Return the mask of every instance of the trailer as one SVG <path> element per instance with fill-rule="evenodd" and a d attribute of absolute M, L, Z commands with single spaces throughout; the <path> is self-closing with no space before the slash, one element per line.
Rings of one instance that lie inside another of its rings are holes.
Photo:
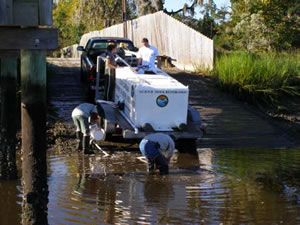
<path fill-rule="evenodd" d="M 196 140 L 202 137 L 203 133 L 201 117 L 198 111 L 188 104 L 189 96 L 189 88 L 170 76 L 159 68 L 150 68 L 143 66 L 133 67 L 129 64 L 134 60 L 130 60 L 130 57 L 126 57 L 126 61 L 117 55 L 117 62 L 121 67 L 114 69 L 105 68 L 105 56 L 97 56 L 97 70 L 95 92 L 95 101 L 97 105 L 98 112 L 101 118 L 101 122 L 107 138 L 111 138 L 117 135 L 121 136 L 127 140 L 140 140 L 150 133 L 161 132 L 174 136 L 176 141 L 176 148 L 181 151 L 186 152 L 192 151 L 196 149 Z M 134 54 L 132 51 L 126 54 Z"/>

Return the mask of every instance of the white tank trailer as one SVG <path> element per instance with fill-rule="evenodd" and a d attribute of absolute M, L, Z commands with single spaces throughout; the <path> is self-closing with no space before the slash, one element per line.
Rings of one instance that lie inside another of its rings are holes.
<path fill-rule="evenodd" d="M 126 139 L 140 139 L 148 134 L 156 132 L 163 132 L 174 136 L 180 143 L 186 147 L 186 145 L 195 146 L 196 139 L 202 137 L 201 120 L 199 112 L 188 104 L 189 96 L 189 88 L 176 80 L 160 69 L 156 68 L 150 69 L 143 67 L 132 67 L 120 57 L 118 61 L 123 66 L 114 70 L 105 70 L 105 57 L 98 57 L 97 62 L 97 70 L 96 89 L 95 99 L 97 103 L 99 114 L 101 116 L 104 129 L 106 133 L 106 137 L 110 137 L 115 134 L 120 134 Z"/>
<path fill-rule="evenodd" d="M 115 103 L 124 103 L 124 114 L 131 122 L 135 127 L 139 128 L 152 127 L 154 131 L 173 131 L 175 128 L 179 128 L 187 123 L 188 101 L 188 97 L 189 91 L 187 86 L 185 86 L 162 71 L 158 69 L 153 70 L 155 74 L 138 74 L 128 67 L 116 69 L 115 94 L 114 99 Z"/>

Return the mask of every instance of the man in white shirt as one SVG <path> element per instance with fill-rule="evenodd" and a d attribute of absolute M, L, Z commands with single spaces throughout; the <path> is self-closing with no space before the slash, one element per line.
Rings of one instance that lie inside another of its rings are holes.
<path fill-rule="evenodd" d="M 138 59 L 138 65 L 142 65 L 149 66 L 150 70 L 151 68 L 155 68 L 155 59 L 157 59 L 157 64 L 158 68 L 161 68 L 161 61 L 160 59 L 158 49 L 153 46 L 149 45 L 149 42 L 147 38 L 143 38 L 142 41 L 143 47 L 140 48 L 137 55 Z"/>

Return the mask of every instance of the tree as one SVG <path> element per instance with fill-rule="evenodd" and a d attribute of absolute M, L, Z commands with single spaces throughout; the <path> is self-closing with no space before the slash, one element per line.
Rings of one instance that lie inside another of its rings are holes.
<path fill-rule="evenodd" d="M 62 47 L 68 46 L 79 42 L 82 35 L 85 33 L 96 30 L 99 30 L 105 27 L 113 25 L 122 22 L 122 10 L 120 0 L 60 0 L 58 4 L 54 6 L 54 14 L 53 14 L 55 26 L 59 29 L 59 46 Z M 136 10 L 134 0 L 127 0 L 127 18 L 130 19 L 134 18 L 136 15 Z"/>
<path fill-rule="evenodd" d="M 177 19 L 182 21 L 189 26 L 200 32 L 205 35 L 211 38 L 217 33 L 218 21 L 225 20 L 225 18 L 228 13 L 225 8 L 217 9 L 216 5 L 213 0 L 195 0 L 189 1 L 184 4 L 182 8 L 176 11 L 169 11 L 164 8 L 164 0 L 136 0 L 135 2 L 137 6 L 138 10 L 138 15 L 140 16 L 156 12 L 161 10 Z M 194 19 L 195 11 L 196 7 L 202 7 L 200 12 L 204 15 L 202 19 Z"/>
<path fill-rule="evenodd" d="M 176 15 L 174 17 L 179 19 L 189 26 L 207 36 L 210 38 L 214 38 L 214 36 L 218 33 L 220 29 L 220 25 L 225 21 L 229 13 L 227 8 L 225 7 L 218 9 L 216 5 L 212 0 L 206 1 L 195 1 L 189 6 L 186 4 L 185 8 L 177 10 L 176 12 L 166 12 L 172 15 Z M 200 7 L 200 12 L 203 16 L 203 18 L 195 19 L 194 16 L 194 10 L 196 7 Z"/>
<path fill-rule="evenodd" d="M 194 17 L 190 16 L 185 16 L 183 19 L 181 15 L 175 16 L 175 18 L 181 21 L 190 27 L 196 30 L 210 38 L 212 38 L 217 34 L 219 25 L 215 22 L 215 19 L 208 14 L 205 14 L 202 19 L 195 19 Z"/>
<path fill-rule="evenodd" d="M 196 7 L 199 6 L 203 6 L 205 2 L 206 2 L 211 5 L 213 4 L 213 0 L 206 0 L 208 1 L 200 0 L 195 0 L 189 1 L 192 3 L 188 4 L 189 3 L 184 4 L 182 8 L 174 12 L 175 11 L 169 11 L 163 7 L 165 2 L 164 0 L 135 0 L 136 5 L 138 9 L 138 15 L 141 16 L 163 10 L 166 13 L 173 16 L 181 13 L 184 15 L 187 13 L 194 17 L 194 12 Z"/>
<path fill-rule="evenodd" d="M 139 16 L 148 15 L 146 14 L 157 12 L 163 10 L 164 0 L 135 0 L 135 3 L 138 9 L 138 14 Z"/>
<path fill-rule="evenodd" d="M 266 51 L 282 50 L 299 47 L 300 15 L 299 16 L 300 2 L 297 0 L 290 0 L 286 1 L 274 0 L 273 1 L 267 0 L 253 0 L 249 1 L 236 0 L 232 0 L 232 17 L 230 22 L 225 25 L 225 30 L 235 41 L 235 46 L 238 48 L 244 48 L 249 51 L 268 50 Z"/>
<path fill-rule="evenodd" d="M 244 18 L 235 26 L 233 31 L 237 38 L 238 38 L 240 47 L 245 47 L 248 51 L 259 50 L 270 50 L 271 48 L 271 44 L 273 36 L 271 31 L 266 25 L 265 20 L 263 16 L 263 12 L 259 10 L 259 12 L 251 14 L 242 14 Z"/>

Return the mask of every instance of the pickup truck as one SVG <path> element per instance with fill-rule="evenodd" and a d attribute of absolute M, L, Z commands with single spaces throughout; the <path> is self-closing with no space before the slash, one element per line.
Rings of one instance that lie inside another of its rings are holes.
<path fill-rule="evenodd" d="M 80 68 L 81 74 L 81 81 L 86 83 L 88 88 L 88 99 L 92 100 L 94 97 L 96 77 L 96 72 L 97 56 L 104 56 L 105 58 L 105 54 L 108 44 L 112 43 L 116 44 L 119 52 L 121 43 L 127 52 L 137 52 L 138 50 L 134 45 L 131 40 L 123 38 L 115 37 L 95 37 L 90 39 L 89 40 L 85 47 L 79 45 L 77 48 L 78 51 L 82 51 L 81 60 L 81 70 Z M 136 66 L 137 64 L 137 59 L 134 54 L 124 56 L 125 61 L 131 65 Z M 104 80 L 100 80 L 99 82 L 104 82 Z"/>

